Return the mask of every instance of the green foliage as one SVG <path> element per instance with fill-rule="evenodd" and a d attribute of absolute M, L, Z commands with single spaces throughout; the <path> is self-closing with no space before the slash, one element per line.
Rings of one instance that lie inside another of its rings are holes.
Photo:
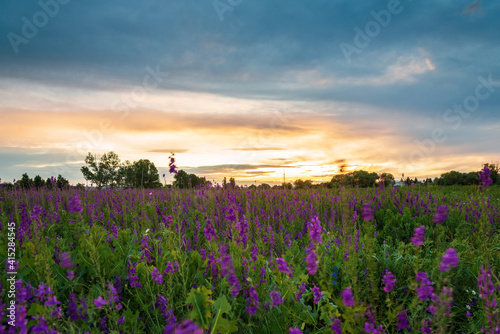
<path fill-rule="evenodd" d="M 186 303 L 192 305 L 193 309 L 190 314 L 189 317 L 194 320 L 201 325 L 204 329 L 208 329 L 211 316 L 212 305 L 214 304 L 214 301 L 209 298 L 212 293 L 213 292 L 203 286 L 196 289 L 192 289 L 187 298 Z"/>

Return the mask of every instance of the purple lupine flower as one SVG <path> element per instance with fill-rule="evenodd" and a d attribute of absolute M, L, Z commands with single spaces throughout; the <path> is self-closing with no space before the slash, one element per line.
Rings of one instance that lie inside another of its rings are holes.
<path fill-rule="evenodd" d="M 416 281 L 421 283 L 420 284 L 417 288 L 417 294 L 420 301 L 424 301 L 428 298 L 432 298 L 434 288 L 431 285 L 432 283 L 429 278 L 427 273 L 425 272 L 418 272 L 417 274 Z"/>
<path fill-rule="evenodd" d="M 168 273 L 173 274 L 177 272 L 179 268 L 179 266 L 178 261 L 175 261 L 172 265 L 172 262 L 170 261 L 168 261 L 165 271 L 164 270 L 164 275 L 166 275 Z"/>
<path fill-rule="evenodd" d="M 154 268 L 151 273 L 152 279 L 158 284 L 162 284 L 163 282 L 163 276 L 159 270 L 157 269 L 159 268 Z"/>
<path fill-rule="evenodd" d="M 272 301 L 273 307 L 283 304 L 284 300 L 284 298 L 282 298 L 277 290 L 274 290 L 270 292 L 270 296 Z"/>
<path fill-rule="evenodd" d="M 76 192 L 71 198 L 68 203 L 68 211 L 72 213 L 76 213 L 84 211 L 81 205 L 81 201 L 79 196 Z"/>
<path fill-rule="evenodd" d="M 291 274 L 291 272 L 286 262 L 283 258 L 276 258 L 276 261 L 277 269 L 282 272 L 286 274 L 292 275 Z"/>
<path fill-rule="evenodd" d="M 259 250 L 258 246 L 254 244 L 252 248 L 252 252 L 251 257 L 254 262 L 256 262 L 258 258 L 258 254 Z"/>
<path fill-rule="evenodd" d="M 479 189 L 482 189 L 491 185 L 493 182 L 490 176 L 491 175 L 491 171 L 488 166 L 488 165 L 485 164 L 483 169 L 478 173 L 479 177 L 479 182 L 480 180 L 481 185 L 479 185 Z"/>
<path fill-rule="evenodd" d="M 177 166 L 175 164 L 175 160 L 174 153 L 172 153 L 169 158 L 169 173 L 172 174 L 177 174 Z"/>
<path fill-rule="evenodd" d="M 120 325 L 122 325 L 125 321 L 125 316 L 120 317 L 117 321 L 117 324 Z"/>
<path fill-rule="evenodd" d="M 206 222 L 204 230 L 204 235 L 207 241 L 209 242 L 213 239 L 216 239 L 215 229 L 210 219 L 207 219 Z"/>
<path fill-rule="evenodd" d="M 78 320 L 78 308 L 77 304 L 76 295 L 75 293 L 71 293 L 69 297 L 68 306 L 69 319 L 74 322 Z"/>
<path fill-rule="evenodd" d="M 72 280 L 74 279 L 75 275 L 74 271 L 68 271 L 67 274 L 67 279 L 71 281 Z"/>
<path fill-rule="evenodd" d="M 342 330 L 341 325 L 342 325 L 340 317 L 334 317 L 336 318 L 332 318 L 332 322 L 331 329 L 333 333 L 334 334 L 342 334 Z"/>
<path fill-rule="evenodd" d="M 196 324 L 190 320 L 185 320 L 183 323 L 176 328 L 174 334 L 203 334 L 203 329 L 201 328 Z"/>
<path fill-rule="evenodd" d="M 44 304 L 46 306 L 56 306 L 60 304 L 61 304 L 61 302 L 57 300 L 58 299 L 54 296 L 50 296 Z"/>
<path fill-rule="evenodd" d="M 299 288 L 299 290 L 296 295 L 297 301 L 301 301 L 300 300 L 302 297 L 306 289 L 306 284 L 305 282 L 301 282 L 303 283 L 299 286 L 298 290 Z"/>
<path fill-rule="evenodd" d="M 311 242 L 310 246 L 307 248 L 306 253 L 307 269 L 310 275 L 315 275 L 317 271 L 317 266 L 319 262 L 316 257 L 316 255 L 313 242 Z"/>
<path fill-rule="evenodd" d="M 348 306 L 354 306 L 354 299 L 352 291 L 350 287 L 346 287 L 341 293 L 341 296 L 345 305 Z"/>
<path fill-rule="evenodd" d="M 386 271 L 388 272 L 383 276 L 383 281 L 382 283 L 384 286 L 383 290 L 386 292 L 391 292 L 393 289 L 395 285 L 396 281 L 395 276 L 390 271 Z"/>
<path fill-rule="evenodd" d="M 290 327 L 289 330 L 289 334 L 303 334 L 303 333 L 300 329 L 296 328 L 294 328 Z"/>
<path fill-rule="evenodd" d="M 418 227 L 414 229 L 414 235 L 411 239 L 411 240 L 415 246 L 419 246 L 423 244 L 426 239 L 425 238 L 425 233 L 426 227 L 422 225 L 423 226 Z"/>
<path fill-rule="evenodd" d="M 397 321 L 398 331 L 400 331 L 405 329 L 409 329 L 409 320 L 407 316 L 407 311 L 408 310 L 404 309 L 397 315 L 397 317 L 398 323 Z"/>
<path fill-rule="evenodd" d="M 236 298 L 240 289 L 241 289 L 241 286 L 237 277 L 234 271 L 234 266 L 232 258 L 230 254 L 226 254 L 222 259 L 222 263 L 221 264 L 222 268 L 221 273 L 223 276 L 227 276 L 228 281 L 232 287 L 232 290 L 231 290 L 233 298 Z"/>
<path fill-rule="evenodd" d="M 322 293 L 319 288 L 320 287 L 314 287 L 312 288 L 313 294 L 313 302 L 317 305 L 322 297 Z"/>
<path fill-rule="evenodd" d="M 372 207 L 371 207 L 369 203 L 365 203 L 362 207 L 362 218 L 364 221 L 368 221 L 373 220 L 374 216 L 374 211 Z"/>
<path fill-rule="evenodd" d="M 449 271 L 452 267 L 456 267 L 459 260 L 459 256 L 458 258 L 457 253 L 453 248 L 448 248 L 450 249 L 446 249 L 445 254 L 442 258 L 442 261 L 440 265 L 440 271 L 445 272 L 445 271 Z"/>
<path fill-rule="evenodd" d="M 316 216 L 311 219 L 311 220 L 308 225 L 310 237 L 313 242 L 317 243 L 321 243 L 322 241 L 322 227 L 320 222 L 317 216 Z"/>
<path fill-rule="evenodd" d="M 439 206 L 437 209 L 436 213 L 435 213 L 433 218 L 433 222 L 439 224 L 443 223 L 447 218 L 448 216 L 449 209 L 447 205 L 443 205 L 445 206 Z"/>
<path fill-rule="evenodd" d="M 72 262 L 70 253 L 69 252 L 65 252 L 59 255 L 59 265 L 63 268 L 73 268 L 74 266 L 73 262 Z"/>
<path fill-rule="evenodd" d="M 247 312 L 252 315 L 256 315 L 257 309 L 259 309 L 259 299 L 258 294 L 255 288 L 256 287 L 251 286 L 249 290 L 249 298 L 247 299 L 248 305 L 246 308 Z"/>
<path fill-rule="evenodd" d="M 100 309 L 101 308 L 108 303 L 107 302 L 107 301 L 100 296 L 98 298 L 93 301 L 95 302 L 93 302 L 96 307 Z"/>
<path fill-rule="evenodd" d="M 480 272 L 478 279 L 479 296 L 483 300 L 487 309 L 490 312 L 498 308 L 498 303 L 496 299 L 495 292 L 495 279 L 491 269 L 486 269 L 481 265 Z M 490 319 L 490 328 L 493 326 Z M 499 288 L 500 291 L 500 285 Z"/>

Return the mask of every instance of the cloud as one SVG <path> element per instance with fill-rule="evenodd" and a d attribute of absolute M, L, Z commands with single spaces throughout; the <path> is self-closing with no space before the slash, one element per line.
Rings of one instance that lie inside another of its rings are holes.
<path fill-rule="evenodd" d="M 153 149 L 148 151 L 148 152 L 157 153 L 168 153 L 166 154 L 175 153 L 185 153 L 189 151 L 189 149 Z"/>
<path fill-rule="evenodd" d="M 285 150 L 284 148 L 276 147 L 253 147 L 255 148 L 249 147 L 245 148 L 231 148 L 227 150 L 245 151 L 280 151 Z"/>

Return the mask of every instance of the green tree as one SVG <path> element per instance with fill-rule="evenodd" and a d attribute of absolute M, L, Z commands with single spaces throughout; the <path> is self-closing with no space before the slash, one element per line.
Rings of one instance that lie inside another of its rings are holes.
<path fill-rule="evenodd" d="M 312 180 L 308 180 L 304 181 L 304 180 L 299 179 L 295 181 L 294 182 L 295 189 L 305 189 L 312 188 Z"/>
<path fill-rule="evenodd" d="M 37 188 L 41 188 L 41 187 L 45 186 L 45 182 L 40 175 L 36 175 L 33 181 L 34 182 L 34 186 Z"/>
<path fill-rule="evenodd" d="M 18 181 L 18 183 L 22 188 L 27 189 L 31 188 L 32 184 L 33 184 L 33 180 L 30 178 L 29 177 L 27 173 L 25 173 L 21 176 L 23 177 Z"/>
<path fill-rule="evenodd" d="M 161 187 L 160 177 L 157 169 L 154 164 L 150 161 L 146 159 L 140 159 L 142 160 L 136 161 L 132 164 L 133 176 L 135 184 L 143 188 L 156 188 Z"/>
<path fill-rule="evenodd" d="M 59 174 L 56 180 L 56 186 L 61 189 L 62 189 L 69 186 L 69 181 L 60 174 Z"/>
<path fill-rule="evenodd" d="M 393 175 L 394 174 L 388 173 L 383 173 L 380 178 L 382 180 L 383 180 L 384 186 L 388 186 L 394 184 L 395 179 Z M 383 178 L 382 177 L 383 175 Z"/>
<path fill-rule="evenodd" d="M 189 175 L 183 170 L 179 170 L 177 174 L 174 177 L 174 184 L 173 182 L 174 187 L 178 188 L 183 189 L 189 188 Z"/>
<path fill-rule="evenodd" d="M 81 168 L 84 178 L 88 181 L 95 183 L 97 187 L 100 187 L 109 185 L 113 186 L 117 181 L 119 167 L 121 166 L 120 160 L 117 154 L 112 151 L 105 154 L 100 157 L 93 155 L 89 152 L 89 153 L 85 159 L 85 163 L 88 165 Z"/>
<path fill-rule="evenodd" d="M 354 171 L 352 176 L 354 184 L 357 185 L 362 188 L 370 187 L 374 185 L 376 181 L 379 177 L 377 173 L 370 173 L 366 171 L 362 170 L 358 171 Z"/>

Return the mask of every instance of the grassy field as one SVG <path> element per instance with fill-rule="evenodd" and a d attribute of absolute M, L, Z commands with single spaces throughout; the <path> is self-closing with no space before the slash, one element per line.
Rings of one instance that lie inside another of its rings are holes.
<path fill-rule="evenodd" d="M 497 302 L 500 296 L 499 274 L 500 262 L 500 188 L 414 186 L 363 189 L 351 188 L 304 190 L 250 190 L 242 188 L 216 188 L 192 190 L 82 190 L 70 189 L 8 190 L 0 188 L 1 256 L 7 271 L 17 275 L 2 275 L 1 331 L 16 333 L 92 333 L 454 333 L 499 333 L 500 317 Z M 15 300 L 15 327 L 11 326 L 8 307 Z"/>

